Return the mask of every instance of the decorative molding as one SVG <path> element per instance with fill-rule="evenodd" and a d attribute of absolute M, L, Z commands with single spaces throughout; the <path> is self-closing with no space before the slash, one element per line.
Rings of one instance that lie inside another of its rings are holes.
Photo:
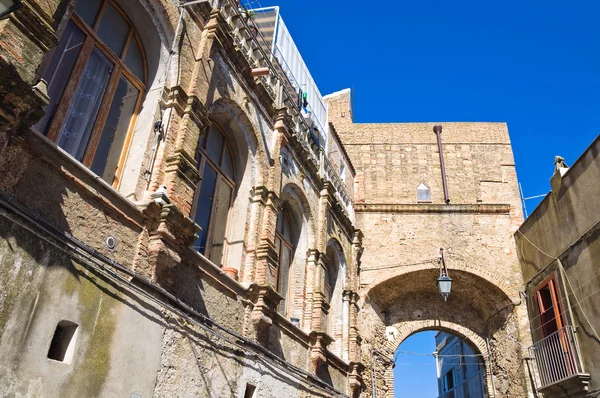
<path fill-rule="evenodd" d="M 384 204 L 372 203 L 370 204 L 355 204 L 355 212 L 360 213 L 464 213 L 487 214 L 509 214 L 512 206 L 508 204 L 422 204 Z"/>

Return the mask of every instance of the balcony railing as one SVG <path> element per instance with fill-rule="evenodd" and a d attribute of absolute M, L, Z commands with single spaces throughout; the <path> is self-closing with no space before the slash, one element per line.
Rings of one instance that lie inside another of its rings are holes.
<path fill-rule="evenodd" d="M 462 383 L 456 386 L 455 387 L 439 396 L 438 398 L 481 398 L 485 397 L 483 380 L 482 379 L 482 372 L 478 372 L 468 378 Z"/>
<path fill-rule="evenodd" d="M 576 375 L 584 374 L 583 366 L 572 326 L 566 326 L 539 341 L 529 348 L 529 351 L 534 363 L 534 371 L 537 388 L 541 389 L 548 386 L 562 381 Z"/>

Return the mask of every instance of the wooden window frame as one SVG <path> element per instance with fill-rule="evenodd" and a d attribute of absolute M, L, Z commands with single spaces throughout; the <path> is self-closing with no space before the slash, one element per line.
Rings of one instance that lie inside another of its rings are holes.
<path fill-rule="evenodd" d="M 225 150 L 229 151 L 231 157 L 233 173 L 233 178 L 229 177 L 222 169 L 222 167 L 214 162 L 210 157 L 204 147 L 209 133 L 209 129 L 207 129 L 205 134 L 199 141 L 196 152 L 201 156 L 197 166 L 200 176 L 200 181 L 196 188 L 193 199 L 190 217 L 194 218 L 198 208 L 198 201 L 202 185 L 202 181 L 204 170 L 206 163 L 215 170 L 217 177 L 213 193 L 217 192 L 220 184 L 225 182 L 232 189 L 232 193 L 227 214 L 223 250 L 220 262 L 222 265 L 223 259 L 227 258 L 228 245 L 224 244 L 229 233 L 230 227 L 231 214 L 235 200 L 236 194 L 236 161 L 228 138 L 223 129 L 218 124 L 213 122 L 212 126 L 216 128 L 223 137 L 223 147 L 219 161 L 222 162 L 224 156 Z M 214 231 L 214 223 L 212 219 L 215 204 L 214 200 L 210 208 L 208 227 L 206 233 L 206 242 L 205 253 L 200 253 L 210 259 L 210 253 L 212 246 L 212 234 Z"/>
<path fill-rule="evenodd" d="M 557 326 L 557 330 L 562 329 L 565 325 L 565 319 L 562 314 L 561 307 L 561 293 L 559 288 L 557 271 L 553 273 L 536 286 L 533 292 L 536 305 L 535 307 L 537 314 L 536 316 L 540 318 L 540 324 L 539 328 L 542 338 L 547 337 L 544 330 L 544 324 L 541 316 L 548 311 L 544 309 L 544 305 L 541 296 L 540 291 L 546 287 L 549 287 L 550 295 L 552 302 L 552 309 Z"/>
<path fill-rule="evenodd" d="M 72 103 L 86 65 L 95 47 L 114 65 L 104 91 L 98 112 L 81 163 L 90 169 L 92 164 L 120 78 L 124 76 L 139 92 L 117 165 L 113 181 L 106 181 L 115 188 L 119 186 L 122 176 L 123 168 L 130 146 L 135 125 L 139 115 L 143 99 L 147 91 L 146 86 L 148 75 L 147 59 L 141 39 L 132 21 L 114 0 L 103 0 L 95 18 L 93 26 L 89 26 L 73 11 L 70 20 L 85 36 L 82 46 L 57 107 L 56 111 L 47 128 L 47 137 L 56 143 Z M 129 25 L 129 32 L 121 52 L 118 56 L 103 42 L 96 32 L 106 9 L 109 4 L 116 9 Z M 132 40 L 136 41 L 142 57 L 144 79 L 143 83 L 125 64 L 125 59 Z"/>
<path fill-rule="evenodd" d="M 284 297 L 285 303 L 285 307 L 282 314 L 284 317 L 289 315 L 290 311 L 291 287 L 290 278 L 291 280 L 291 273 L 296 247 L 284 237 L 283 233 L 279 231 L 276 223 L 275 236 L 280 240 L 281 244 L 278 253 L 279 265 L 277 274 L 276 291 L 280 293 L 283 282 L 281 258 L 282 258 L 282 248 L 284 244 L 290 251 L 290 254 L 287 286 L 286 297 Z M 292 225 L 287 209 L 282 209 L 278 217 L 282 216 L 287 223 L 290 229 L 291 238 L 292 242 L 294 239 Z"/>

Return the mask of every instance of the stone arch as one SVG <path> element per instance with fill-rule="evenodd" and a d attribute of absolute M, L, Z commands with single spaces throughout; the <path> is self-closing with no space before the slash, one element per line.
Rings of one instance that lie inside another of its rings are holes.
<path fill-rule="evenodd" d="M 490 397 L 493 396 L 492 371 L 491 363 L 489 360 L 490 353 L 485 339 L 471 329 L 455 323 L 433 319 L 404 322 L 398 326 L 396 325 L 390 326 L 396 329 L 393 333 L 393 339 L 389 338 L 385 346 L 385 351 L 391 353 L 392 357 L 396 351 L 405 340 L 411 336 L 420 332 L 432 330 L 447 332 L 452 334 L 466 341 L 476 354 L 481 354 L 483 366 L 485 373 L 484 377 L 486 394 Z M 384 379 L 387 389 L 386 397 L 390 398 L 394 398 L 394 379 L 392 367 L 388 366 L 385 371 Z"/>
<path fill-rule="evenodd" d="M 450 274 L 453 271 L 461 271 L 472 274 L 482 279 L 496 287 L 514 301 L 518 301 L 519 297 L 518 286 L 512 286 L 497 273 L 494 273 L 476 264 L 470 264 L 463 261 L 452 260 L 446 263 Z M 386 269 L 386 272 L 375 278 L 363 294 L 370 295 L 372 291 L 384 282 L 391 279 L 424 270 L 438 269 L 436 259 L 397 268 L 395 269 Z"/>
<path fill-rule="evenodd" d="M 298 215 L 302 215 L 303 221 L 307 226 L 307 242 L 308 248 L 314 247 L 316 240 L 316 235 L 315 222 L 311 207 L 307 197 L 302 188 L 295 183 L 290 182 L 286 184 L 281 191 L 280 198 L 283 202 L 288 202 L 294 206 Z"/>
<path fill-rule="evenodd" d="M 246 225 L 250 217 L 248 197 L 253 187 L 264 185 L 263 176 L 266 172 L 268 165 L 265 154 L 263 141 L 259 138 L 252 124 L 247 115 L 235 101 L 222 98 L 209 105 L 209 118 L 213 124 L 217 124 L 225 135 L 231 147 L 235 161 L 236 186 L 234 193 L 234 202 L 229 214 L 229 223 L 226 236 L 227 246 L 227 252 L 223 261 L 224 266 L 240 269 L 245 252 L 245 244 L 247 237 Z"/>
<path fill-rule="evenodd" d="M 307 199 L 303 191 L 295 183 L 289 183 L 282 190 L 280 194 L 280 199 L 282 203 L 282 211 L 286 210 L 293 219 L 294 228 L 299 235 L 295 247 L 294 255 L 291 265 L 291 274 L 289 280 L 289 297 L 291 301 L 288 308 L 290 308 L 290 318 L 302 319 L 304 309 L 307 286 L 306 282 L 308 253 L 309 249 L 314 246 L 315 238 L 315 230 L 313 216 Z"/>

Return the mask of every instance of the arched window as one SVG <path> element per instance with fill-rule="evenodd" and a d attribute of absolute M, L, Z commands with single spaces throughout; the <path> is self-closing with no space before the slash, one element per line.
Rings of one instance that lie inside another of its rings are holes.
<path fill-rule="evenodd" d="M 335 294 L 339 294 L 337 285 L 338 281 L 338 276 L 340 265 L 338 254 L 331 244 L 326 251 L 327 260 L 324 272 L 324 298 L 329 307 L 326 323 L 326 332 L 335 338 L 335 325 L 336 327 L 335 317 L 340 316 L 338 312 L 342 310 L 339 308 L 338 301 L 341 303 L 341 293 L 338 298 Z"/>
<path fill-rule="evenodd" d="M 115 187 L 122 169 L 134 124 L 146 89 L 147 67 L 141 40 L 131 21 L 113 0 L 79 0 L 47 67 L 44 77 L 48 85 L 49 104 L 44 108 L 45 114 L 35 127 L 71 155 Z"/>
<path fill-rule="evenodd" d="M 426 184 L 422 183 L 417 187 L 417 201 L 420 202 L 431 202 L 431 193 L 430 189 Z"/>
<path fill-rule="evenodd" d="M 228 221 L 229 212 L 232 205 L 235 186 L 234 162 L 230 146 L 224 134 L 214 123 L 208 130 L 207 134 L 201 139 L 196 158 L 200 174 L 202 179 L 196 192 L 195 205 L 193 210 L 194 221 L 203 229 L 198 233 L 199 237 L 194 244 L 195 249 L 206 256 L 217 265 L 221 265 L 225 248 L 225 238 Z"/>
<path fill-rule="evenodd" d="M 291 268 L 296 247 L 297 240 L 293 232 L 289 211 L 285 209 L 280 212 L 277 221 L 275 243 L 279 258 L 279 264 L 277 280 L 277 291 L 283 298 L 279 305 L 278 310 L 285 318 L 290 314 L 290 284 Z"/>

